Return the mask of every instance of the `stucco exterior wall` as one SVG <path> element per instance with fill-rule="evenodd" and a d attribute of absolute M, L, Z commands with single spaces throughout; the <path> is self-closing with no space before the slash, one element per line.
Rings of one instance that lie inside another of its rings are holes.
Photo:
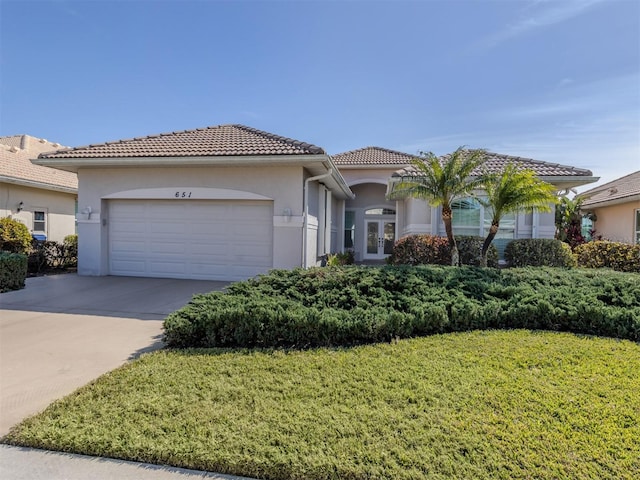
<path fill-rule="evenodd" d="M 66 193 L 28 187 L 3 182 L 0 186 L 0 217 L 11 217 L 24 223 L 33 234 L 34 219 L 33 211 L 45 211 L 45 233 L 48 240 L 62 242 L 65 236 L 75 234 L 75 207 L 76 195 Z M 17 205 L 23 201 L 22 211 L 17 212 Z"/>
<path fill-rule="evenodd" d="M 594 227 L 596 231 L 596 235 L 608 240 L 633 244 L 635 240 L 635 214 L 636 210 L 640 209 L 640 200 L 615 205 L 602 207 L 590 210 L 596 214 L 597 218 Z"/>
<path fill-rule="evenodd" d="M 274 226 L 273 268 L 291 268 L 300 264 L 302 257 L 303 167 L 273 167 L 252 167 L 250 176 L 247 167 L 140 168 L 80 169 L 78 173 L 79 185 L 79 211 L 84 212 L 91 206 L 91 215 L 79 213 L 78 225 L 79 241 L 79 263 L 78 270 L 81 275 L 108 275 L 108 242 L 109 200 L 105 198 L 121 192 L 143 189 L 165 188 L 170 196 L 174 190 L 178 192 L 198 188 L 235 190 L 260 195 L 273 200 Z"/>

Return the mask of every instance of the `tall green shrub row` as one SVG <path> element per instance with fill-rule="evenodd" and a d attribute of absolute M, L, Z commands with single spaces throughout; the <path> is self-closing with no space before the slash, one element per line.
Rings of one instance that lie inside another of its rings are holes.
<path fill-rule="evenodd" d="M 12 290 L 24 289 L 27 272 L 27 258 L 25 255 L 7 252 L 0 252 L 0 293 Z"/>
<path fill-rule="evenodd" d="M 492 328 L 523 328 L 556 330 L 640 340 L 640 283 L 638 275 L 596 271 L 591 272 L 545 268 L 500 270 L 465 267 L 456 268 L 435 266 L 401 267 L 388 266 L 383 268 L 349 267 L 286 271 L 276 271 L 249 281 L 232 284 L 226 293 L 218 292 L 195 296 L 188 305 L 168 316 L 164 323 L 166 343 L 171 347 L 303 347 L 351 345 L 445 332 Z"/>
<path fill-rule="evenodd" d="M 435 236 L 424 234 L 404 236 L 395 243 L 389 263 L 393 265 L 451 265 L 451 250 L 446 237 Z M 483 237 L 463 236 L 457 236 L 456 240 L 459 252 L 460 264 L 465 265 L 479 266 L 483 241 Z M 498 263 L 498 254 L 495 246 L 491 244 L 488 254 L 488 266 L 497 267 Z"/>
<path fill-rule="evenodd" d="M 632 245 L 618 242 L 600 241 L 595 241 L 577 246 L 575 252 L 579 266 L 589 268 L 610 268 L 624 272 L 635 272 L 640 273 L 640 245 Z"/>

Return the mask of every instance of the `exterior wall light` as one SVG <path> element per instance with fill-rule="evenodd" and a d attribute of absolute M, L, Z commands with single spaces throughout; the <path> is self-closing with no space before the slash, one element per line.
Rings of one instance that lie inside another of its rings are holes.
<path fill-rule="evenodd" d="M 18 213 L 22 211 L 23 210 L 24 202 L 20 201 L 17 206 L 17 211 Z"/>

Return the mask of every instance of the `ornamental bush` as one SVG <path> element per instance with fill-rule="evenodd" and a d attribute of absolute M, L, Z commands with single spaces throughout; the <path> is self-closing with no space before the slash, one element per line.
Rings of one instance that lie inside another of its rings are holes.
<path fill-rule="evenodd" d="M 446 332 L 494 328 L 518 328 L 554 330 L 640 340 L 640 275 L 631 273 L 543 268 L 483 269 L 468 267 L 416 266 L 359 267 L 358 266 L 288 270 L 274 270 L 270 274 L 230 285 L 227 291 L 196 295 L 189 304 L 168 316 L 164 321 L 165 341 L 169 347 L 287 347 L 348 346 Z"/>
<path fill-rule="evenodd" d="M 67 236 L 64 243 L 60 243 L 53 241 L 33 241 L 31 249 L 28 258 L 28 269 L 29 273 L 36 274 L 51 270 L 56 270 L 65 269 L 77 266 L 77 243 L 74 244 L 73 240 Z"/>
<path fill-rule="evenodd" d="M 0 251 L 5 251 L 23 254 L 27 254 L 31 245 L 32 237 L 27 226 L 17 220 L 8 217 L 0 218 Z"/>
<path fill-rule="evenodd" d="M 579 266 L 589 268 L 611 268 L 618 271 L 640 273 L 640 245 L 634 245 L 616 242 L 604 241 L 594 241 L 576 247 L 575 252 L 577 256 L 577 261 Z"/>
<path fill-rule="evenodd" d="M 395 265 L 424 265 L 428 264 L 443 265 L 451 265 L 451 251 L 447 237 L 420 234 L 402 237 L 395 243 L 394 248 L 388 264 Z M 483 237 L 463 236 L 456 236 L 456 242 L 458 246 L 460 261 L 462 265 L 479 266 L 483 241 Z M 488 252 L 488 267 L 498 267 L 498 254 L 495 246 L 491 245 Z"/>
<path fill-rule="evenodd" d="M 556 239 L 517 239 L 508 243 L 505 249 L 505 260 L 510 267 L 521 267 L 532 266 L 539 267 L 543 266 L 552 267 L 576 267 L 576 258 L 572 253 L 571 248 L 568 244 Z"/>
<path fill-rule="evenodd" d="M 27 272 L 27 258 L 25 255 L 6 252 L 0 252 L 0 293 L 12 290 L 24 289 Z"/>

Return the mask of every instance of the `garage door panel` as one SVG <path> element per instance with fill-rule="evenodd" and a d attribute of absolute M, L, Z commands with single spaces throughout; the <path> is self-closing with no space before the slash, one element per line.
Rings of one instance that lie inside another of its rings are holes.
<path fill-rule="evenodd" d="M 120 275 L 231 280 L 244 279 L 269 270 L 272 266 L 273 236 L 273 209 L 272 202 L 194 201 L 120 200 L 112 200 L 110 204 L 109 243 L 111 275 Z"/>

